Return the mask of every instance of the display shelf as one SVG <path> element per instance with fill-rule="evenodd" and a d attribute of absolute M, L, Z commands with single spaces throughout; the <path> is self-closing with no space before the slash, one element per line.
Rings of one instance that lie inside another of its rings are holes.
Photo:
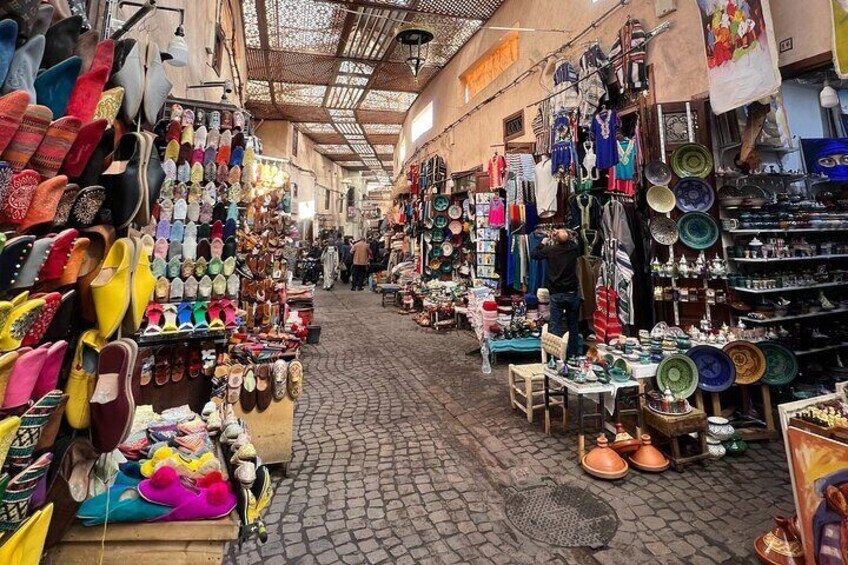
<path fill-rule="evenodd" d="M 761 151 L 764 151 L 781 154 L 788 154 L 797 152 L 800 150 L 800 146 L 794 146 L 786 147 L 763 144 L 756 144 L 755 148 Z M 734 142 L 726 145 L 722 145 L 719 149 L 722 153 L 734 149 L 741 148 L 742 144 L 741 142 Z"/>
<path fill-rule="evenodd" d="M 804 174 L 781 174 L 777 173 L 771 174 L 765 173 L 753 174 L 749 174 L 733 171 L 728 171 L 724 172 L 715 172 L 716 176 L 721 177 L 741 179 L 775 180 L 786 182 L 797 182 L 808 179 L 808 175 Z"/>
<path fill-rule="evenodd" d="M 848 258 L 848 254 L 831 254 L 827 255 L 820 255 L 799 257 L 777 258 L 729 258 L 729 260 L 739 263 L 760 263 L 783 262 L 809 261 L 820 260 L 828 260 Z"/>
<path fill-rule="evenodd" d="M 742 287 L 729 287 L 733 290 L 741 292 L 757 294 L 764 294 L 781 292 L 798 291 L 848 286 L 848 281 L 825 283 L 803 286 L 782 287 L 767 289 L 753 289 Z"/>
<path fill-rule="evenodd" d="M 842 343 L 806 350 L 797 350 L 792 352 L 797 356 L 801 356 L 824 352 L 839 349 L 848 346 L 848 343 Z"/>
<path fill-rule="evenodd" d="M 137 334 L 129 336 L 140 345 L 145 346 L 166 345 L 184 342 L 209 341 L 213 341 L 217 343 L 226 343 L 228 339 L 228 335 L 227 330 L 217 330 L 219 331 L 191 332 L 150 335 Z"/>
<path fill-rule="evenodd" d="M 814 313 L 777 317 L 761 320 L 748 317 L 740 317 L 740 320 L 746 323 L 757 325 L 771 325 L 787 321 L 792 321 L 806 319 L 816 318 L 831 315 L 837 315 L 845 313 L 848 313 L 848 308 L 841 308 L 828 311 L 822 311 Z"/>
<path fill-rule="evenodd" d="M 803 233 L 826 232 L 834 232 L 841 231 L 848 229 L 848 225 L 844 226 L 799 228 L 781 228 L 777 227 L 771 228 L 741 229 L 724 230 L 730 234 L 746 234 L 753 235 L 761 233 Z"/>

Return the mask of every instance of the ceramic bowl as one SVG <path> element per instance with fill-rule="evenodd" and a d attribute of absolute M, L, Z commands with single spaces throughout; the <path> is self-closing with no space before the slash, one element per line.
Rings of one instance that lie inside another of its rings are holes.
<path fill-rule="evenodd" d="M 707 418 L 708 425 L 707 430 L 709 435 L 719 441 L 719 442 L 726 441 L 732 438 L 736 430 L 730 424 L 728 419 L 721 417 L 714 416 Z"/>
<path fill-rule="evenodd" d="M 715 459 L 720 459 L 726 455 L 726 450 L 720 441 L 716 439 L 711 437 L 707 437 L 707 443 L 708 451 L 711 457 Z"/>

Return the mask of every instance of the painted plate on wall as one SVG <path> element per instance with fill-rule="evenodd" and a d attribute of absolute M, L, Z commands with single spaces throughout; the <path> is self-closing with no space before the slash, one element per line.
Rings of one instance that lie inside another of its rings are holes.
<path fill-rule="evenodd" d="M 676 202 L 675 194 L 666 186 L 662 185 L 653 186 L 647 191 L 646 196 L 647 202 L 650 208 L 659 213 L 663 214 L 671 212 L 674 209 Z"/>
<path fill-rule="evenodd" d="M 645 177 L 652 185 L 668 185 L 672 179 L 672 172 L 668 165 L 660 161 L 653 161 L 646 166 L 644 170 Z"/>
<path fill-rule="evenodd" d="M 694 143 L 690 143 L 681 146 L 674 153 L 672 157 L 672 168 L 676 175 L 681 179 L 691 177 L 705 178 L 713 171 L 713 159 L 709 149 L 702 145 Z"/>
<path fill-rule="evenodd" d="M 756 345 L 764 354 L 766 361 L 766 368 L 762 378 L 765 383 L 771 386 L 784 386 L 789 384 L 796 378 L 799 369 L 797 359 L 793 352 L 778 343 L 770 342 L 763 342 Z"/>
<path fill-rule="evenodd" d="M 674 188 L 674 194 L 676 198 L 676 205 L 679 210 L 683 212 L 708 212 L 713 205 L 715 198 L 714 192 L 711 186 L 703 180 L 698 178 L 687 178 L 679 181 Z"/>
<path fill-rule="evenodd" d="M 437 216 L 434 221 L 434 226 L 439 229 L 444 229 L 448 224 L 448 218 L 444 216 Z"/>
<path fill-rule="evenodd" d="M 437 195 L 433 201 L 433 207 L 436 211 L 440 212 L 444 212 L 448 209 L 450 205 L 450 201 L 448 197 L 444 195 Z"/>
<path fill-rule="evenodd" d="M 766 368 L 766 361 L 765 356 L 762 350 L 752 343 L 744 340 L 738 340 L 725 345 L 723 349 L 731 359 L 736 368 L 736 381 L 738 384 L 747 385 L 758 382 L 764 375 Z"/>
<path fill-rule="evenodd" d="M 736 380 L 736 370 L 732 360 L 725 352 L 718 348 L 707 345 L 694 346 L 686 354 L 694 362 L 698 370 L 698 385 L 704 392 L 721 392 L 731 387 Z"/>
<path fill-rule="evenodd" d="M 450 222 L 448 227 L 452 234 L 457 235 L 462 233 L 463 229 L 463 225 L 459 220 L 454 220 Z"/>
<path fill-rule="evenodd" d="M 457 220 L 462 217 L 463 213 L 462 209 L 459 205 L 453 204 L 455 205 L 450 206 L 448 210 L 448 215 L 452 220 Z"/>
<path fill-rule="evenodd" d="M 659 391 L 663 391 L 670 390 L 676 399 L 685 399 L 692 395 L 698 387 L 698 370 L 693 360 L 682 354 L 672 354 L 662 360 L 657 369 L 656 380 Z"/>
<path fill-rule="evenodd" d="M 454 249 L 453 245 L 449 242 L 444 242 L 441 247 L 443 256 L 447 257 L 453 254 Z"/>
<path fill-rule="evenodd" d="M 439 243 L 439 244 L 444 241 L 444 235 L 443 230 L 439 229 L 435 229 L 431 231 L 432 235 L 431 239 L 432 243 Z"/>
<path fill-rule="evenodd" d="M 703 250 L 707 249 L 716 243 L 720 235 L 719 227 L 713 218 L 709 215 L 702 212 L 690 212 L 683 215 L 678 221 L 679 238 L 684 244 L 693 249 L 698 250 Z"/>
<path fill-rule="evenodd" d="M 679 235 L 678 227 L 676 222 L 670 218 L 663 216 L 652 218 L 650 225 L 650 232 L 653 238 L 659 243 L 663 245 L 673 245 L 678 241 Z"/>

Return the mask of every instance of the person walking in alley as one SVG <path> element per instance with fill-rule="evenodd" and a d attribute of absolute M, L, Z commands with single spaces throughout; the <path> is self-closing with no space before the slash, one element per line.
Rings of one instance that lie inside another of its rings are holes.
<path fill-rule="evenodd" d="M 548 238 L 543 239 L 537 248 L 531 251 L 531 259 L 547 261 L 547 271 L 545 284 L 550 293 L 550 332 L 558 336 L 563 336 L 563 317 L 567 322 L 568 336 L 567 357 L 571 358 L 578 355 L 578 324 L 581 301 L 576 267 L 579 253 L 577 245 L 572 239 L 569 231 L 565 229 L 558 229 Z"/>
<path fill-rule="evenodd" d="M 323 286 L 324 290 L 331 290 L 335 282 L 339 266 L 339 255 L 336 246 L 333 244 L 328 244 L 324 250 L 321 257 L 323 268 L 323 275 L 324 279 Z"/>
<path fill-rule="evenodd" d="M 368 244 L 364 239 L 360 239 L 352 248 L 352 290 L 363 290 L 367 275 L 367 271 L 371 255 L 370 249 Z"/>

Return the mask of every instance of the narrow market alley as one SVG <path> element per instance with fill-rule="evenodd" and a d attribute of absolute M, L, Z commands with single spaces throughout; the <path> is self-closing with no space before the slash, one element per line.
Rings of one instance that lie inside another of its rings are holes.
<path fill-rule="evenodd" d="M 390 306 L 382 308 L 378 296 L 337 286 L 332 292 L 316 291 L 316 306 L 323 329 L 320 345 L 308 347 L 306 392 L 297 405 L 295 455 L 286 478 L 277 470 L 276 494 L 266 519 L 270 539 L 263 546 L 251 541 L 239 552 L 231 546 L 227 563 L 276 565 L 286 563 L 569 563 L 573 564 L 668 563 L 752 563 L 755 559 L 751 540 L 771 526 L 774 514 L 792 514 L 792 499 L 782 442 L 751 444 L 749 456 L 687 467 L 685 473 L 643 474 L 635 471 L 616 483 L 601 482 L 584 475 L 576 458 L 574 433 L 545 435 L 539 422 L 532 424 L 509 408 L 505 358 L 487 375 L 480 372 L 480 355 L 465 355 L 476 346 L 472 331 L 437 332 L 419 327 Z M 595 553 L 590 547 L 606 541 L 609 546 Z"/>

